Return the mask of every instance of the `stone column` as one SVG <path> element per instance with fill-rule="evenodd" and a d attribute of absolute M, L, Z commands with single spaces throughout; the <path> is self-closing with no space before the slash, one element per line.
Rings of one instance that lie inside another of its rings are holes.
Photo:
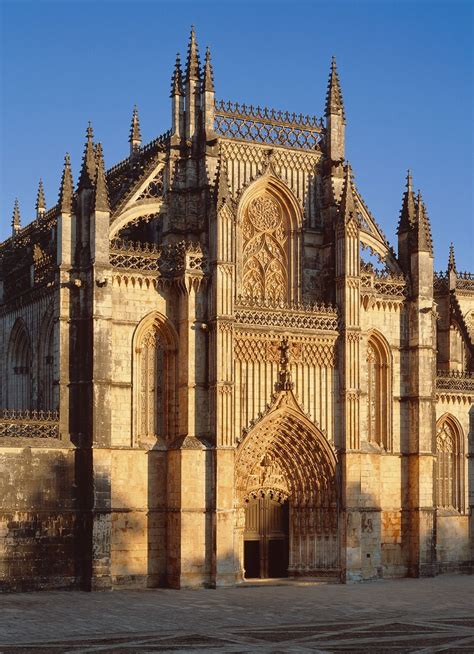
<path fill-rule="evenodd" d="M 179 333 L 178 362 L 178 400 L 179 412 L 178 437 L 168 450 L 168 536 L 168 566 L 167 581 L 170 586 L 176 588 L 210 585 L 210 554 L 211 550 L 210 499 L 212 484 L 212 457 L 209 446 L 204 438 L 208 430 L 208 413 L 205 377 L 207 361 L 207 337 L 204 311 L 205 303 L 201 253 L 186 250 L 184 251 L 171 247 L 169 252 L 176 252 L 175 256 L 182 257 L 183 275 L 173 278 L 173 285 L 178 296 Z"/>
<path fill-rule="evenodd" d="M 408 406 L 409 426 L 403 476 L 408 487 L 407 492 L 408 501 L 405 507 L 403 522 L 403 534 L 408 561 L 408 575 L 413 576 L 433 576 L 436 570 L 435 553 L 435 515 L 433 485 L 436 448 L 436 426 L 434 396 L 434 382 L 436 374 L 435 318 L 433 300 L 433 259 L 428 251 L 416 251 L 411 254 L 412 299 L 409 305 L 409 332 L 408 357 L 409 367 Z"/>
<path fill-rule="evenodd" d="M 342 507 L 340 531 L 342 578 L 346 581 L 356 581 L 362 578 L 361 562 L 362 550 L 361 515 L 360 510 L 361 476 L 360 437 L 360 296 L 360 278 L 359 231 L 357 222 L 349 167 L 348 166 L 338 220 L 336 227 L 336 301 L 340 310 L 342 323 L 339 345 L 340 390 L 339 411 L 339 444 L 341 448 L 342 480 Z"/>
<path fill-rule="evenodd" d="M 233 297 L 235 281 L 235 265 L 233 261 L 233 215 L 225 199 L 221 197 L 218 203 L 218 209 L 211 223 L 211 239 L 210 266 L 212 283 L 210 289 L 210 332 L 209 336 L 210 404 L 210 431 L 214 446 L 214 476 L 215 480 L 213 514 L 214 537 L 212 574 L 214 586 L 235 584 L 238 570 L 238 542 L 236 544 L 234 494 L 234 454 L 235 450 L 234 415 L 233 325 L 234 321 Z M 226 181 L 220 179 L 221 190 Z"/>

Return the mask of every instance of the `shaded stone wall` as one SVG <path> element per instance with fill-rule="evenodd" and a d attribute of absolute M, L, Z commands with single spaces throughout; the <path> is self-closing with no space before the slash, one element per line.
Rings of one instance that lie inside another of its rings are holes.
<path fill-rule="evenodd" d="M 26 590 L 46 588 L 64 588 L 79 587 L 87 564 L 87 547 L 80 547 L 85 529 L 84 515 L 78 510 L 77 497 L 75 452 L 70 449 L 53 449 L 30 446 L 22 447 L 0 448 L 0 588 L 7 590 Z"/>

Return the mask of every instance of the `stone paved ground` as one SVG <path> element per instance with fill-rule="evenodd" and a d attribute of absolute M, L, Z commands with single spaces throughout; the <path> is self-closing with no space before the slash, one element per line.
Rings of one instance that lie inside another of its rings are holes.
<path fill-rule="evenodd" d="M 268 652 L 392 653 L 401 652 L 474 652 L 474 576 L 445 575 L 432 579 L 407 579 L 352 585 L 310 584 L 271 586 L 265 585 L 213 590 L 176 591 L 163 589 L 140 591 L 120 591 L 96 593 L 50 592 L 0 595 L 0 654 L 34 652 L 38 654 L 71 652 L 75 653 L 126 654 L 134 652 L 231 652 L 235 653 Z"/>

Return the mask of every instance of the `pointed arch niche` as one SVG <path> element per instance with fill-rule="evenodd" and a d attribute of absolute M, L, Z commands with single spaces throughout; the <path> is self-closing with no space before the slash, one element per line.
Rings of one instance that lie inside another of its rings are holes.
<path fill-rule="evenodd" d="M 384 337 L 376 331 L 369 332 L 366 361 L 367 367 L 367 437 L 368 441 L 381 447 L 388 451 L 392 450 L 392 371 L 390 347 Z"/>
<path fill-rule="evenodd" d="M 31 341 L 26 326 L 21 318 L 16 320 L 11 332 L 9 341 L 7 359 L 8 363 L 7 374 L 7 397 L 6 408 L 24 411 L 31 409 L 32 393 L 32 354 Z"/>
<path fill-rule="evenodd" d="M 246 299 L 274 303 L 296 301 L 300 299 L 300 247 L 302 216 L 302 210 L 297 200 L 291 191 L 282 181 L 272 174 L 266 174 L 251 185 L 244 193 L 239 204 L 238 256 L 239 295 L 244 303 Z"/>
<path fill-rule="evenodd" d="M 167 318 L 156 311 L 142 319 L 135 332 L 133 351 L 134 355 L 133 370 L 133 421 L 134 445 L 158 442 L 165 443 L 175 436 L 176 428 L 177 396 L 177 345 L 178 341 L 176 331 Z"/>
<path fill-rule="evenodd" d="M 240 551 L 241 568 L 244 569 L 244 518 L 246 505 L 253 500 L 266 497 L 274 501 L 288 503 L 289 513 L 289 575 L 329 576 L 337 574 L 339 566 L 339 486 L 337 479 L 337 461 L 333 449 L 324 436 L 301 410 L 292 392 L 286 391 L 279 393 L 270 412 L 260 420 L 245 437 L 236 451 L 235 472 L 235 485 L 237 509 L 242 517 L 236 522 L 242 533 L 236 535 L 241 544 Z"/>
<path fill-rule="evenodd" d="M 465 509 L 464 472 L 465 459 L 464 454 L 464 438 L 462 428 L 456 419 L 451 414 L 445 414 L 437 421 L 436 430 L 436 475 L 435 479 L 436 499 L 436 507 L 444 509 L 451 509 L 463 514 Z"/>

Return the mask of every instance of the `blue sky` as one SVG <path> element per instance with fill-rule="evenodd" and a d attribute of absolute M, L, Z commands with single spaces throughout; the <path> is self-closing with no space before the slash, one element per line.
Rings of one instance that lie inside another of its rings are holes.
<path fill-rule="evenodd" d="M 322 115 L 331 55 L 337 57 L 347 116 L 347 157 L 351 162 L 358 188 L 390 241 L 396 246 L 396 229 L 407 167 L 412 168 L 415 187 L 422 190 L 432 224 L 437 270 L 446 268 L 449 243 L 454 240 L 458 269 L 474 269 L 473 142 L 473 3 L 469 1 L 406 1 L 250 2 L 69 1 L 1 1 L 1 100 L 0 239 L 9 235 L 13 201 L 18 195 L 24 225 L 32 219 L 39 176 L 43 177 L 48 208 L 56 202 L 64 152 L 71 152 L 74 178 L 78 175 L 87 121 L 92 120 L 96 138 L 102 142 L 108 168 L 127 155 L 130 118 L 134 103 L 138 104 L 144 142 L 168 129 L 170 121 L 170 78 L 177 50 L 185 55 L 190 23 L 195 23 L 201 54 L 209 44 L 213 58 L 217 97 L 310 114 Z"/>

